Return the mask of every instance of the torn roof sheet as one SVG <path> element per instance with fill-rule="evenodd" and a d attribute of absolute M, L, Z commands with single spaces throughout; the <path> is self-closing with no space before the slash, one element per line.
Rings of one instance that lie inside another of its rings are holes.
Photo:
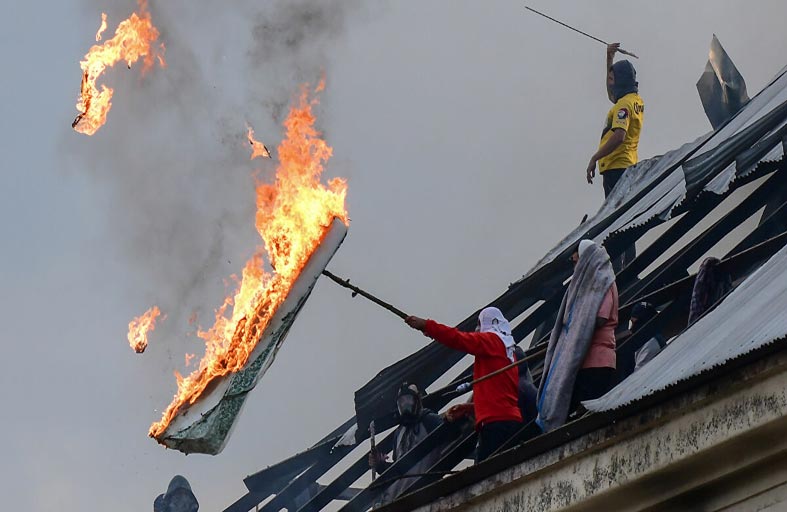
<path fill-rule="evenodd" d="M 601 398 L 582 403 L 589 411 L 598 412 L 614 410 L 636 401 L 744 355 L 787 336 L 787 317 L 784 313 L 787 309 L 787 247 L 784 247 L 744 281 L 717 307 L 674 339 L 650 362 L 623 381 Z"/>

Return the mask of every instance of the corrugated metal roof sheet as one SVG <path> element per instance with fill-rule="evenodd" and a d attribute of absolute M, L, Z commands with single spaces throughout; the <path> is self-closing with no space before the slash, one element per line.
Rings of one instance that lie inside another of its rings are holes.
<path fill-rule="evenodd" d="M 784 158 L 784 147 L 783 143 L 776 143 L 767 154 L 764 155 L 758 162 L 746 169 L 740 169 L 737 162 L 731 164 L 706 185 L 704 191 L 720 194 L 725 194 L 736 180 L 744 177 L 755 171 L 761 163 L 778 162 Z M 787 120 L 774 130 L 774 132 L 780 130 L 787 122 Z"/>
<path fill-rule="evenodd" d="M 738 358 L 787 335 L 787 246 L 776 254 L 728 295 L 726 299 L 713 310 L 674 339 L 649 363 L 623 381 L 600 399 L 584 402 L 585 407 L 590 411 L 599 412 L 617 409 L 730 361 Z"/>

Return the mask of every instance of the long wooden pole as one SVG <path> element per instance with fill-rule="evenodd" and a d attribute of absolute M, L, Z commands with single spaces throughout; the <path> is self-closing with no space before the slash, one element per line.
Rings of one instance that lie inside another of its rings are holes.
<path fill-rule="evenodd" d="M 394 306 L 355 286 L 350 283 L 349 279 L 343 279 L 335 275 L 327 270 L 323 270 L 322 274 L 328 277 L 341 286 L 349 289 L 353 292 L 352 296 L 360 295 L 374 303 L 393 313 L 402 319 L 406 319 L 409 315 Z"/>

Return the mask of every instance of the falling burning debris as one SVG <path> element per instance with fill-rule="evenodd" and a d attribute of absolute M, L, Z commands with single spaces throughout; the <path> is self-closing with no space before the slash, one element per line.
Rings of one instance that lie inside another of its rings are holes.
<path fill-rule="evenodd" d="M 106 13 L 102 13 L 102 19 L 101 24 L 96 34 L 95 40 L 97 42 L 101 40 L 103 32 L 107 29 L 107 17 Z"/>
<path fill-rule="evenodd" d="M 252 160 L 258 157 L 267 158 L 271 158 L 271 154 L 265 145 L 261 142 L 254 139 L 254 131 L 251 126 L 247 126 L 248 130 L 248 140 L 252 147 L 252 154 L 250 159 Z"/>
<path fill-rule="evenodd" d="M 71 125 L 76 131 L 88 135 L 93 135 L 106 121 L 106 117 L 111 107 L 113 89 L 101 83 L 101 91 L 95 83 L 108 67 L 114 66 L 117 62 L 124 61 L 129 68 L 142 57 L 143 61 L 142 75 L 153 67 L 155 61 L 158 60 L 160 66 L 165 67 L 163 43 L 153 46 L 160 34 L 152 23 L 146 0 L 139 0 L 139 11 L 120 23 L 117 28 L 113 37 L 102 44 L 92 46 L 80 64 L 83 73 L 79 97 L 76 107 L 79 113 Z M 102 21 L 95 40 L 100 42 L 102 34 L 106 28 L 106 14 L 102 14 Z"/>
<path fill-rule="evenodd" d="M 131 347 L 137 353 L 143 353 L 147 347 L 148 343 L 148 334 L 155 329 L 156 319 L 161 313 L 157 306 L 153 306 L 142 315 L 134 319 L 129 323 L 128 340 Z"/>
<path fill-rule="evenodd" d="M 174 418 L 200 399 L 210 384 L 220 378 L 243 369 L 263 333 L 312 255 L 318 248 L 337 218 L 346 226 L 349 222 L 345 206 L 347 186 L 343 179 L 336 178 L 323 185 L 320 180 L 324 165 L 332 155 L 332 150 L 314 127 L 315 118 L 311 106 L 318 104 L 316 99 L 309 99 L 309 89 L 304 85 L 295 105 L 291 109 L 284 123 L 287 135 L 278 147 L 279 162 L 274 184 L 257 183 L 256 191 L 257 199 L 256 227 L 263 241 L 267 259 L 275 273 L 267 273 L 263 268 L 264 258 L 261 250 L 254 254 L 245 265 L 236 292 L 226 298 L 217 310 L 213 327 L 197 333 L 206 343 L 205 353 L 197 368 L 190 375 L 178 380 L 178 388 L 173 400 L 164 412 L 160 421 L 151 425 L 149 435 L 162 442 L 163 435 Z"/>

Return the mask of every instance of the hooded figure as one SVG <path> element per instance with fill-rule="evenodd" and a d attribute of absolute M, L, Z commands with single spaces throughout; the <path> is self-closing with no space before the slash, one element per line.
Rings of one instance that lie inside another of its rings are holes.
<path fill-rule="evenodd" d="M 638 83 L 636 79 L 636 71 L 632 63 L 627 60 L 621 60 L 616 62 L 611 66 L 610 70 L 613 74 L 614 78 L 614 83 L 608 86 L 609 97 L 615 102 L 630 93 L 638 93 Z"/>
<path fill-rule="evenodd" d="M 183 476 L 175 475 L 170 482 L 166 493 L 158 496 L 154 502 L 154 512 L 197 512 L 199 509 L 199 504 L 195 497 L 187 480 Z"/>
<path fill-rule="evenodd" d="M 586 363 L 586 357 L 592 354 L 590 350 L 598 324 L 600 308 L 611 291 L 616 299 L 615 277 L 609 257 L 603 248 L 588 240 L 583 240 L 579 245 L 575 269 L 570 283 L 561 303 L 556 322 L 551 334 L 544 363 L 544 370 L 538 394 L 536 423 L 545 433 L 563 425 L 568 417 L 578 374 Z M 613 318 L 616 326 L 617 310 Z"/>
<path fill-rule="evenodd" d="M 509 366 L 514 360 L 513 352 L 515 344 L 509 323 L 498 308 L 490 307 L 479 312 L 477 332 L 462 332 L 457 329 L 434 321 L 412 316 L 407 317 L 405 321 L 408 325 L 447 347 L 474 355 L 473 380 L 477 380 Z M 522 429 L 522 420 L 518 405 L 518 368 L 512 367 L 473 385 L 473 407 L 479 439 L 476 455 L 476 462 L 483 461 Z"/>
<path fill-rule="evenodd" d="M 499 337 L 506 349 L 506 356 L 514 363 L 514 348 L 516 344 L 511 334 L 511 328 L 509 323 L 498 308 L 494 307 L 487 307 L 480 312 L 479 317 L 479 332 L 489 332 L 493 333 Z"/>
<path fill-rule="evenodd" d="M 702 263 L 697 274 L 694 285 L 691 298 L 688 325 L 691 325 L 702 317 L 704 313 L 720 299 L 726 295 L 732 287 L 732 283 L 730 275 L 719 266 L 721 262 L 718 258 L 712 257 L 708 257 Z"/>
<path fill-rule="evenodd" d="M 442 423 L 441 418 L 432 411 L 423 408 L 419 389 L 415 384 L 403 383 L 398 392 L 396 404 L 400 424 L 394 432 L 393 462 L 395 462 L 423 440 Z M 394 480 L 381 496 L 379 504 L 389 503 L 405 492 L 418 478 L 401 478 Z M 442 447 L 437 446 L 407 472 L 413 474 L 427 472 L 439 459 L 442 453 Z M 390 467 L 392 463 L 386 461 L 384 455 L 379 453 L 370 455 L 370 465 L 381 474 Z"/>
<path fill-rule="evenodd" d="M 639 93 L 636 71 L 630 61 L 624 60 L 613 63 L 614 55 L 619 49 L 619 44 L 608 45 L 605 72 L 607 97 L 614 105 L 607 113 L 598 148 L 591 158 L 586 169 L 587 183 L 592 184 L 598 166 L 598 171 L 602 178 L 605 198 L 609 196 L 626 169 L 638 163 L 638 145 L 644 118 L 644 102 Z M 633 259 L 636 253 L 628 252 L 623 264 Z"/>

